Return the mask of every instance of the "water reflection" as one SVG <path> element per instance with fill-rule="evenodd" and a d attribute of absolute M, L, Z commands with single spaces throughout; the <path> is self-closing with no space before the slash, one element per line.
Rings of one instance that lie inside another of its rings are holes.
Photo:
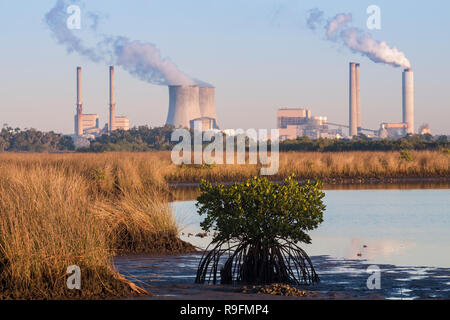
<path fill-rule="evenodd" d="M 450 181 L 416 181 L 418 182 L 398 183 L 375 183 L 353 184 L 324 184 L 324 190 L 412 190 L 417 189 L 421 190 L 426 189 L 450 189 Z M 171 189 L 171 197 L 172 201 L 184 201 L 195 200 L 200 194 L 198 184 L 181 184 L 179 185 L 174 185 Z"/>
<path fill-rule="evenodd" d="M 324 222 L 315 230 L 311 232 L 312 244 L 303 246 L 310 255 L 329 255 L 335 258 L 366 260 L 370 263 L 391 264 L 402 266 L 419 266 L 450 267 L 450 256 L 447 251 L 450 244 L 450 193 L 448 189 L 418 189 L 390 190 L 382 189 L 346 190 L 328 190 L 326 192 L 325 202 L 327 209 L 324 215 Z M 204 219 L 197 214 L 194 201 L 176 201 L 172 203 L 177 219 L 183 227 L 181 237 L 184 241 L 188 241 L 201 248 L 205 248 L 212 238 L 212 234 L 202 238 L 195 236 L 201 231 L 200 222 Z"/>

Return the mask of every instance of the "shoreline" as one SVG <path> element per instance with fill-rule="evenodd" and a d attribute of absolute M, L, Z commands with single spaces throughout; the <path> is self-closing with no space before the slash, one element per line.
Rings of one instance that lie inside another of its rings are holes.
<path fill-rule="evenodd" d="M 390 177 L 386 178 L 321 178 L 324 184 L 324 187 L 328 185 L 330 186 L 337 185 L 368 185 L 391 184 L 405 184 L 428 183 L 441 183 L 450 184 L 450 177 Z M 168 187 L 171 188 L 196 187 L 200 187 L 200 182 L 168 182 Z M 210 182 L 214 185 L 222 184 L 226 186 L 234 185 L 232 184 L 237 183 L 241 183 L 246 181 L 244 180 L 240 180 L 236 181 Z M 297 179 L 298 183 L 303 183 L 309 180 L 314 180 L 314 177 L 309 179 Z M 277 183 L 281 183 L 284 181 L 277 179 L 273 180 L 269 179 L 270 180 Z"/>
<path fill-rule="evenodd" d="M 120 272 L 128 274 L 128 279 L 153 294 L 148 296 L 134 296 L 124 297 L 124 299 L 143 300 L 186 300 L 281 300 L 315 300 L 326 299 L 343 300 L 376 299 L 448 299 L 450 295 L 450 268 L 446 268 L 422 266 L 401 266 L 386 264 L 379 264 L 381 271 L 382 287 L 378 290 L 371 290 L 367 288 L 366 283 L 368 275 L 366 269 L 371 264 L 368 260 L 345 259 L 335 258 L 328 256 L 312 256 L 313 263 L 321 279 L 318 284 L 308 285 L 292 286 L 306 291 L 306 295 L 301 297 L 263 294 L 252 291 L 252 285 L 246 285 L 246 293 L 244 293 L 244 284 L 229 285 L 195 284 L 194 277 L 199 254 L 183 254 L 175 256 L 149 256 L 141 255 L 130 257 L 119 257 L 115 258 Z"/>

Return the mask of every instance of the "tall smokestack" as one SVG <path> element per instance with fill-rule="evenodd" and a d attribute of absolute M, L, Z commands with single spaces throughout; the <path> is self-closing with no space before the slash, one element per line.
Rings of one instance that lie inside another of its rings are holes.
<path fill-rule="evenodd" d="M 361 110 L 360 91 L 360 65 L 358 62 L 355 67 L 356 73 L 355 79 L 356 81 L 356 104 L 357 124 L 357 132 L 359 133 L 361 129 L 362 126 L 361 121 Z"/>
<path fill-rule="evenodd" d="M 410 134 L 414 134 L 414 77 L 412 69 L 408 68 L 403 71 L 402 80 L 402 98 L 403 100 L 402 105 L 403 123 L 407 123 L 406 133 Z"/>
<path fill-rule="evenodd" d="M 192 86 L 181 86 L 169 86 L 169 110 L 167 119 L 166 123 L 173 126 L 177 127 L 181 127 L 190 128 L 190 121 L 201 117 L 199 102 L 199 86 L 194 85 Z"/>
<path fill-rule="evenodd" d="M 81 67 L 77 67 L 77 111 L 75 119 L 75 134 L 79 136 L 83 135 L 82 116 L 82 112 L 83 114 L 82 107 L 82 69 Z"/>
<path fill-rule="evenodd" d="M 357 96 L 356 91 L 357 93 L 356 76 L 356 63 L 351 62 L 349 66 L 349 72 L 350 70 L 349 77 L 349 136 L 352 137 L 357 135 Z"/>
<path fill-rule="evenodd" d="M 109 124 L 108 129 L 110 134 L 112 132 L 114 128 L 115 116 L 115 100 L 114 79 L 114 67 L 110 65 L 109 72 Z"/>

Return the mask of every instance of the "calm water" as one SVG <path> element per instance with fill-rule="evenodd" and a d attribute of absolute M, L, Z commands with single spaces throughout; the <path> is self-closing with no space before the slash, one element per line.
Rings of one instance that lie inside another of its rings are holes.
<path fill-rule="evenodd" d="M 392 299 L 405 299 L 450 298 L 450 189 L 425 189 L 421 187 L 414 189 L 380 189 L 326 190 L 325 202 L 327 206 L 323 222 L 316 231 L 311 232 L 312 244 L 303 246 L 311 257 L 322 282 L 306 289 L 325 293 L 332 299 L 335 293 L 344 294 L 352 298 L 369 298 L 378 297 Z M 226 290 L 206 285 L 193 285 L 201 254 L 190 255 L 117 257 L 114 264 L 122 274 L 155 294 L 154 298 L 219 299 L 231 299 L 237 296 L 227 295 Z M 171 202 L 179 224 L 183 226 L 181 238 L 198 246 L 205 248 L 211 240 L 211 235 L 203 239 L 195 235 L 202 231 L 199 225 L 203 218 L 198 215 L 195 206 L 195 200 Z M 367 290 L 366 282 L 368 275 L 366 271 L 369 265 L 377 264 L 381 271 L 381 290 Z M 196 189 L 178 190 L 178 199 L 193 199 L 198 195 Z"/>
<path fill-rule="evenodd" d="M 325 255 L 340 259 L 358 259 L 377 264 L 392 264 L 398 266 L 411 266 L 450 267 L 450 189 L 430 189 L 396 190 L 390 190 L 325 190 L 325 203 L 327 208 L 324 214 L 324 222 L 315 230 L 311 232 L 312 244 L 303 246 L 310 256 Z M 203 218 L 198 215 L 195 206 L 195 201 L 174 201 L 172 205 L 178 221 L 183 228 L 181 238 L 201 247 L 206 247 L 212 237 L 200 238 L 194 236 L 202 230 L 199 225 Z"/>

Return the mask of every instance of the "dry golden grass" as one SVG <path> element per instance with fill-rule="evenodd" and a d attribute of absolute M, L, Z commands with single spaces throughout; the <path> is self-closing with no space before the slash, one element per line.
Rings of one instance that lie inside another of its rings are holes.
<path fill-rule="evenodd" d="M 85 298 L 129 294 L 129 287 L 111 267 L 112 258 L 116 254 L 126 252 L 165 252 L 184 251 L 192 249 L 177 239 L 178 228 L 168 205 L 168 182 L 175 183 L 198 182 L 202 179 L 219 182 L 239 181 L 259 174 L 260 165 L 175 166 L 171 161 L 169 152 L 151 152 L 147 153 L 67 154 L 0 154 L 0 298 Z M 301 179 L 321 178 L 327 181 L 343 179 L 381 179 L 415 177 L 449 177 L 449 155 L 441 152 L 411 152 L 412 160 L 401 159 L 398 152 L 303 153 L 297 152 L 280 154 L 280 170 L 272 179 L 280 179 L 294 173 Z M 82 291 L 68 291 L 65 286 L 67 266 L 74 264 L 80 266 L 82 271 Z"/>
<path fill-rule="evenodd" d="M 281 180 L 293 173 L 300 179 L 311 179 L 320 178 L 327 182 L 347 180 L 357 180 L 376 179 L 383 180 L 409 178 L 438 178 L 443 177 L 448 178 L 450 174 L 449 166 L 450 160 L 449 154 L 437 151 L 411 151 L 412 161 L 401 159 L 400 152 L 349 152 L 331 153 L 309 152 L 296 152 L 280 153 L 278 173 L 270 178 L 277 180 Z M 243 180 L 259 174 L 261 165 L 214 165 L 210 167 L 188 166 L 175 166 L 170 164 L 168 160 L 164 158 L 167 165 L 164 175 L 169 182 L 175 183 L 198 182 L 204 179 L 221 182 Z"/>
<path fill-rule="evenodd" d="M 0 298 L 35 298 L 40 299 L 63 298 L 90 298 L 122 296 L 131 292 L 130 286 L 125 283 L 111 266 L 113 255 L 124 252 L 182 251 L 191 249 L 177 239 L 177 227 L 167 202 L 166 187 L 151 162 L 137 163 L 132 158 L 103 155 L 98 156 L 60 155 L 19 155 L 9 154 L 0 156 Z M 66 289 L 66 268 L 74 264 L 81 268 L 82 289 L 73 291 Z"/>

